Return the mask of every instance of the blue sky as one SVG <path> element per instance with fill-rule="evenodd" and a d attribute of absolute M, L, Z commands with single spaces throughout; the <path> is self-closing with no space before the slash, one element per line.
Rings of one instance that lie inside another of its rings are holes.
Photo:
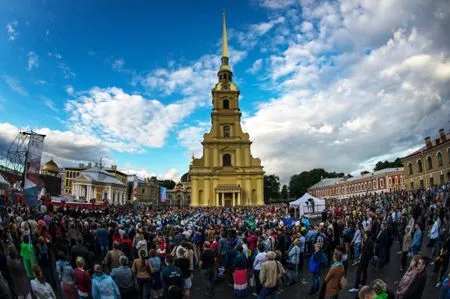
<path fill-rule="evenodd" d="M 261 158 L 267 172 L 280 175 L 285 182 L 292 174 L 315 167 L 348 172 L 369 168 L 378 157 L 392 157 L 406 153 L 421 145 L 424 136 L 437 134 L 439 128 L 449 129 L 450 110 L 448 82 L 450 78 L 449 39 L 443 38 L 450 11 L 445 1 L 361 1 L 254 0 L 246 1 L 8 1 L 0 2 L 0 152 L 19 129 L 33 129 L 47 134 L 44 159 L 53 158 L 63 165 L 103 158 L 122 169 L 145 176 L 154 174 L 175 179 L 187 170 L 191 154 L 201 155 L 200 138 L 209 129 L 210 95 L 220 60 L 221 16 L 223 8 L 227 13 L 231 64 L 240 90 L 244 129 L 249 132 L 253 142 L 253 154 Z"/>

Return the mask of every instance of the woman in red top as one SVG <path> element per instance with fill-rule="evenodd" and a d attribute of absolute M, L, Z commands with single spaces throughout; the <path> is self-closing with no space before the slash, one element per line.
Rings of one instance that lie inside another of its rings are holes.
<path fill-rule="evenodd" d="M 85 263 L 84 259 L 81 257 L 77 257 L 76 260 L 76 264 L 77 268 L 74 270 L 75 280 L 75 286 L 77 287 L 78 293 L 80 299 L 88 299 L 89 297 L 89 293 L 91 289 L 91 278 L 89 273 L 84 269 Z"/>

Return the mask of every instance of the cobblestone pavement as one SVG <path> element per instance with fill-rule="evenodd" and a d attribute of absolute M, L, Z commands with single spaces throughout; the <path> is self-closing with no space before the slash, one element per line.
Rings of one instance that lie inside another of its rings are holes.
<path fill-rule="evenodd" d="M 379 270 L 369 266 L 368 277 L 369 282 L 377 278 L 383 279 L 390 287 L 394 287 L 394 282 L 400 280 L 402 275 L 399 270 L 400 264 L 400 258 L 396 253 L 399 244 L 395 241 L 391 249 L 391 260 L 383 269 Z M 300 275 L 300 280 L 304 279 L 307 283 L 303 284 L 299 283 L 291 286 L 282 287 L 277 298 L 280 299 L 313 298 L 317 298 L 319 295 L 307 295 L 310 285 L 311 280 L 308 271 L 303 271 Z M 427 271 L 428 276 L 426 286 L 422 297 L 428 299 L 440 298 L 440 289 L 435 287 L 436 283 L 436 276 L 432 274 L 432 266 L 429 264 Z M 349 293 L 348 290 L 354 286 L 355 280 L 356 267 L 349 265 L 348 272 L 348 284 L 347 289 L 339 293 L 339 299 L 352 299 L 356 298 L 356 294 Z M 228 286 L 224 281 L 219 281 L 215 287 L 215 294 L 214 298 L 222 299 L 231 298 L 236 298 L 233 294 L 232 286 Z M 200 298 L 207 298 L 202 295 L 205 291 L 200 275 L 197 271 L 194 275 L 194 281 L 191 298 L 195 299 Z M 252 294 L 253 288 L 249 288 L 249 293 L 246 298 L 257 298 Z M 307 269 L 307 263 L 305 263 L 305 270 Z M 327 274 L 324 270 L 323 277 Z"/>

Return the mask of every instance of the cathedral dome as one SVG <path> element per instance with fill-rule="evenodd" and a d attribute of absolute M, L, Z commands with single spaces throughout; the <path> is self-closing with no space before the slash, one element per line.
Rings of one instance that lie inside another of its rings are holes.
<path fill-rule="evenodd" d="M 190 182 L 190 177 L 189 173 L 184 173 L 186 174 L 183 174 L 180 180 L 182 183 Z"/>
<path fill-rule="evenodd" d="M 44 173 L 48 173 L 57 174 L 60 172 L 58 165 L 51 159 L 51 160 L 44 164 L 42 169 Z"/>

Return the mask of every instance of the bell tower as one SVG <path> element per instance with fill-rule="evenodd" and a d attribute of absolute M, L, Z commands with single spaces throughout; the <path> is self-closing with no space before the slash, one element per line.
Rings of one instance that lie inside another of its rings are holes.
<path fill-rule="evenodd" d="M 263 205 L 263 177 L 264 173 L 260 159 L 252 157 L 250 150 L 251 141 L 248 134 L 243 132 L 241 125 L 241 114 L 239 106 L 239 99 L 240 91 L 233 81 L 233 73 L 229 63 L 229 58 L 225 14 L 223 14 L 222 27 L 222 51 L 221 64 L 217 75 L 219 80 L 212 89 L 212 97 L 211 128 L 210 132 L 204 135 L 203 146 L 203 157 L 199 159 L 193 159 L 189 171 L 191 179 L 191 206 L 240 206 Z"/>

